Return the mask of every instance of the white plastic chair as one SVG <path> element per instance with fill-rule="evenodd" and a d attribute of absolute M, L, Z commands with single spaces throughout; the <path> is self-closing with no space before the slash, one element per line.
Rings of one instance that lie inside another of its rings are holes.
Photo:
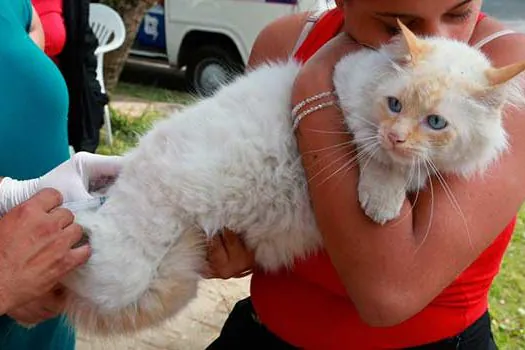
<path fill-rule="evenodd" d="M 106 92 L 103 73 L 103 58 L 105 53 L 118 49 L 124 42 L 126 35 L 126 31 L 124 23 L 119 14 L 113 9 L 107 5 L 96 3 L 91 3 L 89 9 L 90 13 L 89 18 L 89 22 L 92 29 L 100 44 L 95 51 L 97 58 L 97 77 L 103 93 Z M 107 104 L 104 109 L 104 122 L 107 133 L 107 143 L 112 146 L 112 136 L 110 114 Z"/>

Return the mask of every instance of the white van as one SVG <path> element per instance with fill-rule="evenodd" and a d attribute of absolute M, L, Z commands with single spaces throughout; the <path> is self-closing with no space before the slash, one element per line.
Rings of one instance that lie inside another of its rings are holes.
<path fill-rule="evenodd" d="M 281 16 L 299 12 L 316 10 L 323 0 L 266 0 L 165 0 L 163 4 L 157 5 L 146 14 L 137 37 L 137 42 L 132 51 L 132 55 L 165 60 L 173 67 L 184 70 L 185 77 L 188 85 L 195 92 L 206 95 L 214 91 L 217 86 L 244 69 L 256 36 L 266 25 Z"/>

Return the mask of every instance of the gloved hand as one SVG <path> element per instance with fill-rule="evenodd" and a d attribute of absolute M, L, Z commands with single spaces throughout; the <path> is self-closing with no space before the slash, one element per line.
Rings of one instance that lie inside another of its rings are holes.
<path fill-rule="evenodd" d="M 86 152 L 80 152 L 73 155 L 71 158 L 41 177 L 35 179 L 20 181 L 5 177 L 0 183 L 0 215 L 3 215 L 14 207 L 27 200 L 36 193 L 41 190 L 49 187 L 57 190 L 63 195 L 63 203 L 74 202 L 86 200 L 93 198 L 90 193 L 97 191 L 114 181 L 121 169 L 122 165 L 122 157 L 116 156 L 106 156 L 94 154 Z"/>

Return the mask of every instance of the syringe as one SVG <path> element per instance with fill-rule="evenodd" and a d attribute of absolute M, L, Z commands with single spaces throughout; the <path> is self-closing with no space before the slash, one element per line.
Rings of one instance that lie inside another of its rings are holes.
<path fill-rule="evenodd" d="M 91 199 L 81 201 L 71 202 L 67 202 L 62 204 L 62 207 L 68 209 L 74 213 L 75 212 L 90 210 L 96 209 L 103 205 L 107 198 L 107 196 L 102 196 L 98 197 L 95 197 Z"/>

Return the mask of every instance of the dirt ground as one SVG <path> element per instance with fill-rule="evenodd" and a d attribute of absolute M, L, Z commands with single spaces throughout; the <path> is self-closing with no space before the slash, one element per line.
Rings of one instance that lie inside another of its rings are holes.
<path fill-rule="evenodd" d="M 203 350 L 216 337 L 228 315 L 236 302 L 249 294 L 249 276 L 241 279 L 222 281 L 224 280 L 208 280 L 202 282 L 196 299 L 184 310 L 178 315 L 159 328 L 145 331 L 133 337 L 109 340 L 86 337 L 79 333 L 77 337 L 77 350 L 157 350 L 161 349 L 172 350 Z"/>

